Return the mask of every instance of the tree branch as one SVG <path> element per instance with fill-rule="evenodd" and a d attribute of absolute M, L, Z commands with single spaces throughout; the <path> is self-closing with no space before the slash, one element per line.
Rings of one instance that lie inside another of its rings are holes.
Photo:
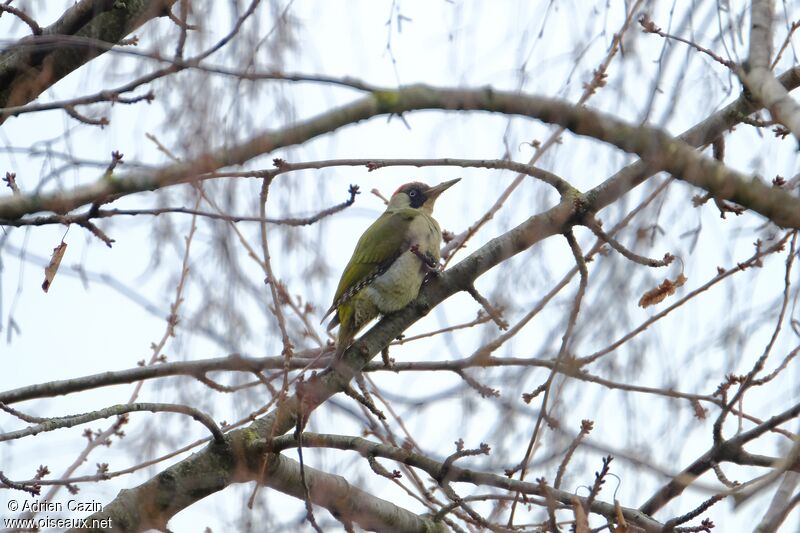
<path fill-rule="evenodd" d="M 368 531 L 399 531 L 441 533 L 447 531 L 443 523 L 436 523 L 429 518 L 423 518 L 399 506 L 353 486 L 348 480 L 341 476 L 328 473 L 303 465 L 308 492 L 308 497 L 313 504 L 326 508 L 338 519 L 356 523 Z M 299 463 L 280 454 L 270 455 L 270 464 L 260 481 L 264 485 L 299 499 L 305 499 Z"/>
<path fill-rule="evenodd" d="M 772 118 L 788 128 L 800 143 L 800 107 L 775 77 L 771 69 L 770 60 L 772 53 L 774 6 L 774 0 L 753 0 L 751 7 L 751 24 L 749 58 L 743 67 L 739 69 L 739 76 L 754 99 L 766 107 L 770 112 Z"/>
<path fill-rule="evenodd" d="M 114 45 L 130 33 L 151 19 L 163 15 L 175 0 L 127 0 L 123 2 L 104 0 L 82 0 L 66 11 L 54 24 L 41 29 L 41 36 L 31 36 L 21 39 L 4 53 L 0 62 L 0 108 L 18 106 L 36 99 L 41 93 L 71 72 L 108 50 L 109 46 L 72 45 L 58 42 L 58 37 L 69 36 L 89 38 Z M 0 114 L 0 125 L 8 118 L 9 114 Z M 42 48 L 39 44 L 50 41 L 54 43 Z"/>
<path fill-rule="evenodd" d="M 800 200 L 783 190 L 750 178 L 700 154 L 692 148 L 707 144 L 755 109 L 745 99 L 741 98 L 676 139 L 656 128 L 630 125 L 608 115 L 553 99 L 483 89 L 477 90 L 441 89 L 423 85 L 415 85 L 391 91 L 378 91 L 339 108 L 284 129 L 262 133 L 239 145 L 207 154 L 193 161 L 168 165 L 149 172 L 135 172 L 101 179 L 92 184 L 65 191 L 0 199 L 0 219 L 14 219 L 40 211 L 66 213 L 82 205 L 105 202 L 129 194 L 152 190 L 193 180 L 228 166 L 243 164 L 254 157 L 334 131 L 340 127 L 383 114 L 396 114 L 421 109 L 478 110 L 526 116 L 563 126 L 580 135 L 590 136 L 641 156 L 645 164 L 629 166 L 595 191 L 590 203 L 597 209 L 607 206 L 623 191 L 629 190 L 657 171 L 664 170 L 711 193 L 715 197 L 736 202 L 763 215 L 779 225 L 800 228 Z M 781 77 L 790 88 L 800 85 L 800 66 Z M 262 172 L 259 177 L 273 176 L 285 171 L 280 168 Z"/>
<path fill-rule="evenodd" d="M 32 436 L 42 432 L 52 431 L 56 429 L 72 427 L 96 420 L 118 416 L 131 412 L 147 411 L 155 413 L 160 412 L 178 413 L 190 416 L 207 427 L 217 442 L 222 442 L 224 438 L 222 433 L 216 424 L 210 416 L 192 407 L 184 405 L 159 403 L 140 403 L 136 403 L 115 405 L 110 407 L 82 414 L 48 418 L 40 423 L 23 429 L 0 434 L 0 442 L 17 439 L 27 436 Z"/>
<path fill-rule="evenodd" d="M 679 495 L 697 478 L 721 462 L 728 462 L 748 464 L 752 462 L 744 451 L 743 446 L 783 423 L 796 417 L 800 416 L 800 402 L 749 430 L 738 434 L 730 439 L 719 442 L 688 466 L 660 489 L 638 508 L 650 516 L 674 498 Z M 731 493 L 741 490 L 743 486 L 738 486 L 731 489 Z M 742 461 L 742 457 L 749 460 Z"/>
<path fill-rule="evenodd" d="M 371 456 L 387 458 L 425 471 L 431 478 L 436 479 L 445 467 L 444 463 L 429 458 L 400 447 L 377 443 L 358 437 L 307 433 L 303 433 L 303 443 L 304 447 L 320 447 L 355 451 L 364 456 Z M 488 486 L 531 495 L 544 495 L 538 483 L 513 480 L 508 477 L 469 469 L 450 464 L 447 468 L 447 482 L 472 483 L 477 486 Z M 648 531 L 661 531 L 662 526 L 636 509 L 622 509 L 626 519 Z M 260 445 L 273 452 L 296 447 L 296 437 L 286 435 L 275 439 L 270 444 L 262 441 Z M 614 505 L 603 502 L 594 501 L 590 507 L 592 512 L 611 518 L 616 518 Z M 551 496 L 565 505 L 570 505 L 574 496 L 571 492 L 547 487 Z M 586 502 L 586 497 L 578 497 L 580 502 Z"/>

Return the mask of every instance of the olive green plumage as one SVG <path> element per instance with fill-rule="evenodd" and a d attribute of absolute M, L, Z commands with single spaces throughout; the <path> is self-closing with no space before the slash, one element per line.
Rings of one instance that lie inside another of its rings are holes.
<path fill-rule="evenodd" d="M 400 310 L 413 300 L 417 295 L 427 272 L 438 263 L 440 258 L 441 230 L 432 213 L 436 197 L 459 180 L 455 179 L 432 187 L 418 182 L 403 185 L 392 196 L 386 210 L 362 235 L 341 277 L 331 306 L 322 319 L 335 312 L 328 326 L 329 330 L 339 324 L 336 348 L 337 360 L 352 342 L 356 333 L 367 323 L 378 316 Z"/>

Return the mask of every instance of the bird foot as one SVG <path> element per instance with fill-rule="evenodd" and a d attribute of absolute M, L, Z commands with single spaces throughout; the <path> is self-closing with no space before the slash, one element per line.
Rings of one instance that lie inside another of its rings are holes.
<path fill-rule="evenodd" d="M 414 244 L 416 245 L 411 246 L 409 250 L 420 259 L 429 272 L 441 272 L 442 268 L 438 261 L 436 259 L 430 252 L 423 253 L 419 248 L 419 244 Z"/>

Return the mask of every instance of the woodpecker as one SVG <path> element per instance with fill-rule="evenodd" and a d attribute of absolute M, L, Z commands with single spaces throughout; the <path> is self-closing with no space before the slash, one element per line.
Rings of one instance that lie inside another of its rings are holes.
<path fill-rule="evenodd" d="M 415 299 L 427 273 L 439 266 L 442 235 L 440 227 L 432 215 L 434 204 L 439 195 L 460 180 L 459 178 L 432 186 L 419 182 L 412 182 L 401 186 L 392 196 L 385 211 L 361 236 L 339 282 L 332 304 L 323 317 L 321 323 L 332 313 L 336 313 L 326 328 L 330 331 L 339 324 L 335 360 L 339 360 L 360 329 L 377 316 L 398 311 Z"/>

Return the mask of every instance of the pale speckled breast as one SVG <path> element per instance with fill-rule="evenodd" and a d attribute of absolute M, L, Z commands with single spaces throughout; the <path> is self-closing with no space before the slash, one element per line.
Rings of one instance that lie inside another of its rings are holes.
<path fill-rule="evenodd" d="M 416 244 L 422 253 L 428 253 L 438 262 L 440 258 L 441 231 L 439 225 L 433 218 L 423 215 L 415 218 L 409 228 L 409 237 L 405 252 L 390 266 L 388 270 L 365 289 L 366 295 L 383 314 L 400 310 L 416 298 L 427 271 L 420 258 L 407 249 Z"/>

